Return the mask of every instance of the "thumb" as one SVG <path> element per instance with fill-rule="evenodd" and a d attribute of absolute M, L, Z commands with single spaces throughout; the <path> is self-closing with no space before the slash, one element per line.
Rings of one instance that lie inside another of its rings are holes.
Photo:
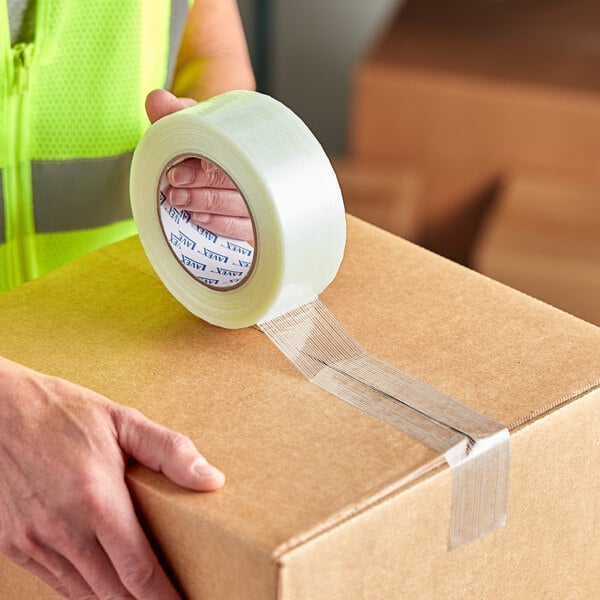
<path fill-rule="evenodd" d="M 165 116 L 196 104 L 196 101 L 190 98 L 178 98 L 171 93 L 163 89 L 156 89 L 149 93 L 146 99 L 145 106 L 148 117 L 152 123 Z"/>
<path fill-rule="evenodd" d="M 226 479 L 223 473 L 213 466 L 200 454 L 191 440 L 184 435 L 152 422 L 136 410 L 122 407 L 120 413 L 115 419 L 119 444 L 123 452 L 128 456 L 134 458 L 144 465 L 156 471 L 160 471 L 172 481 L 180 486 L 199 491 L 212 491 L 221 487 Z"/>

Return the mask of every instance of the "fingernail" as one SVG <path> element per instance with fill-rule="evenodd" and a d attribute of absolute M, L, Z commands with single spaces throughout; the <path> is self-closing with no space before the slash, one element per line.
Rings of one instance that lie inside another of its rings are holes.
<path fill-rule="evenodd" d="M 196 463 L 193 468 L 194 472 L 200 480 L 204 481 L 220 479 L 224 478 L 224 474 L 219 470 L 215 467 L 207 463 Z"/>
<path fill-rule="evenodd" d="M 193 169 L 184 165 L 176 166 L 169 170 L 167 177 L 170 183 L 175 186 L 188 184 L 192 182 L 195 174 Z"/>
<path fill-rule="evenodd" d="M 190 193 L 188 189 L 180 189 L 172 188 L 169 194 L 169 201 L 172 206 L 188 206 L 190 199 Z"/>
<path fill-rule="evenodd" d="M 211 219 L 212 215 L 209 213 L 194 213 L 192 219 L 195 222 L 204 223 L 208 223 Z"/>

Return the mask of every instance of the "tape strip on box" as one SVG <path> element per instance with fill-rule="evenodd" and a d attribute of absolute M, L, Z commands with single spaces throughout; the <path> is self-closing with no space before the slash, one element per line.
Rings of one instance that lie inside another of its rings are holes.
<path fill-rule="evenodd" d="M 452 473 L 452 501 L 449 542 L 451 550 L 457 548 L 505 524 L 510 452 L 509 433 L 503 425 L 468 407 L 433 387 L 369 355 L 351 336 L 319 300 L 314 299 L 257 325 L 310 381 L 359 409 L 383 420 L 418 440 L 443 453 Z"/>
<path fill-rule="evenodd" d="M 132 209 L 141 241 L 151 263 L 168 290 L 192 313 L 219 327 L 236 328 L 257 324 L 310 381 L 361 410 L 371 414 L 443 453 L 452 473 L 452 504 L 450 522 L 450 549 L 458 547 L 505 523 L 509 466 L 509 437 L 507 428 L 428 385 L 367 354 L 317 298 L 335 276 L 343 256 L 345 241 L 345 213 L 337 178 L 320 144 L 300 119 L 275 99 L 253 92 L 235 90 L 156 121 L 145 134 L 134 154 L 131 176 Z M 165 200 L 166 173 L 174 164 L 191 157 L 204 158 L 225 171 L 241 192 L 253 220 L 254 244 L 220 236 L 191 223 L 189 212 L 170 207 Z"/>

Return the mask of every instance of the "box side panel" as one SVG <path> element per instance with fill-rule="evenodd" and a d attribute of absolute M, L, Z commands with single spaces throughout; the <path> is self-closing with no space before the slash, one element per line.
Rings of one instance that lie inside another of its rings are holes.
<path fill-rule="evenodd" d="M 299 547 L 283 559 L 282 584 L 284 600 L 330 600 L 398 598 L 540 598 L 576 599 L 595 596 L 600 585 L 600 572 L 597 558 L 600 554 L 600 479 L 594 474 L 600 457 L 600 441 L 596 432 L 600 417 L 600 393 L 596 391 L 517 431 L 513 436 L 508 525 L 454 552 L 446 552 L 450 498 L 450 475 L 446 469 L 334 530 Z"/>
<path fill-rule="evenodd" d="M 178 503 L 170 501 L 149 487 L 148 480 L 155 480 L 154 474 L 135 467 L 130 473 L 129 482 L 139 515 L 147 530 L 152 531 L 151 541 L 163 565 L 186 600 L 232 600 L 277 600 L 277 566 L 268 555 L 255 546 L 240 539 L 190 511 L 184 511 Z M 0 600 L 54 600 L 62 597 L 24 569 L 12 563 L 0 552 Z"/>
<path fill-rule="evenodd" d="M 268 554 L 255 545 L 232 534 L 194 511 L 182 509 L 181 505 L 156 490 L 162 486 L 155 473 L 140 468 L 129 472 L 128 483 L 140 517 L 147 530 L 152 532 L 152 539 L 166 568 L 184 593 L 185 600 L 228 600 L 232 599 L 255 600 L 276 600 L 278 567 Z M 162 485 L 170 485 L 164 481 Z"/>

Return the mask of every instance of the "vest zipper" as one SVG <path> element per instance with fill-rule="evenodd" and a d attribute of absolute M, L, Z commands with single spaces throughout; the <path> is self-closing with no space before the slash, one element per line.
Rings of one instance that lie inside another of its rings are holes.
<path fill-rule="evenodd" d="M 8 163 L 10 167 L 7 171 L 7 195 L 5 199 L 5 225 L 10 285 L 15 286 L 37 276 L 37 262 L 35 258 L 35 232 L 33 210 L 30 151 L 30 126 L 28 121 L 30 114 L 30 97 L 29 88 L 31 67 L 35 46 L 31 43 L 18 43 L 11 48 L 12 58 L 12 82 L 9 100 Z"/>

